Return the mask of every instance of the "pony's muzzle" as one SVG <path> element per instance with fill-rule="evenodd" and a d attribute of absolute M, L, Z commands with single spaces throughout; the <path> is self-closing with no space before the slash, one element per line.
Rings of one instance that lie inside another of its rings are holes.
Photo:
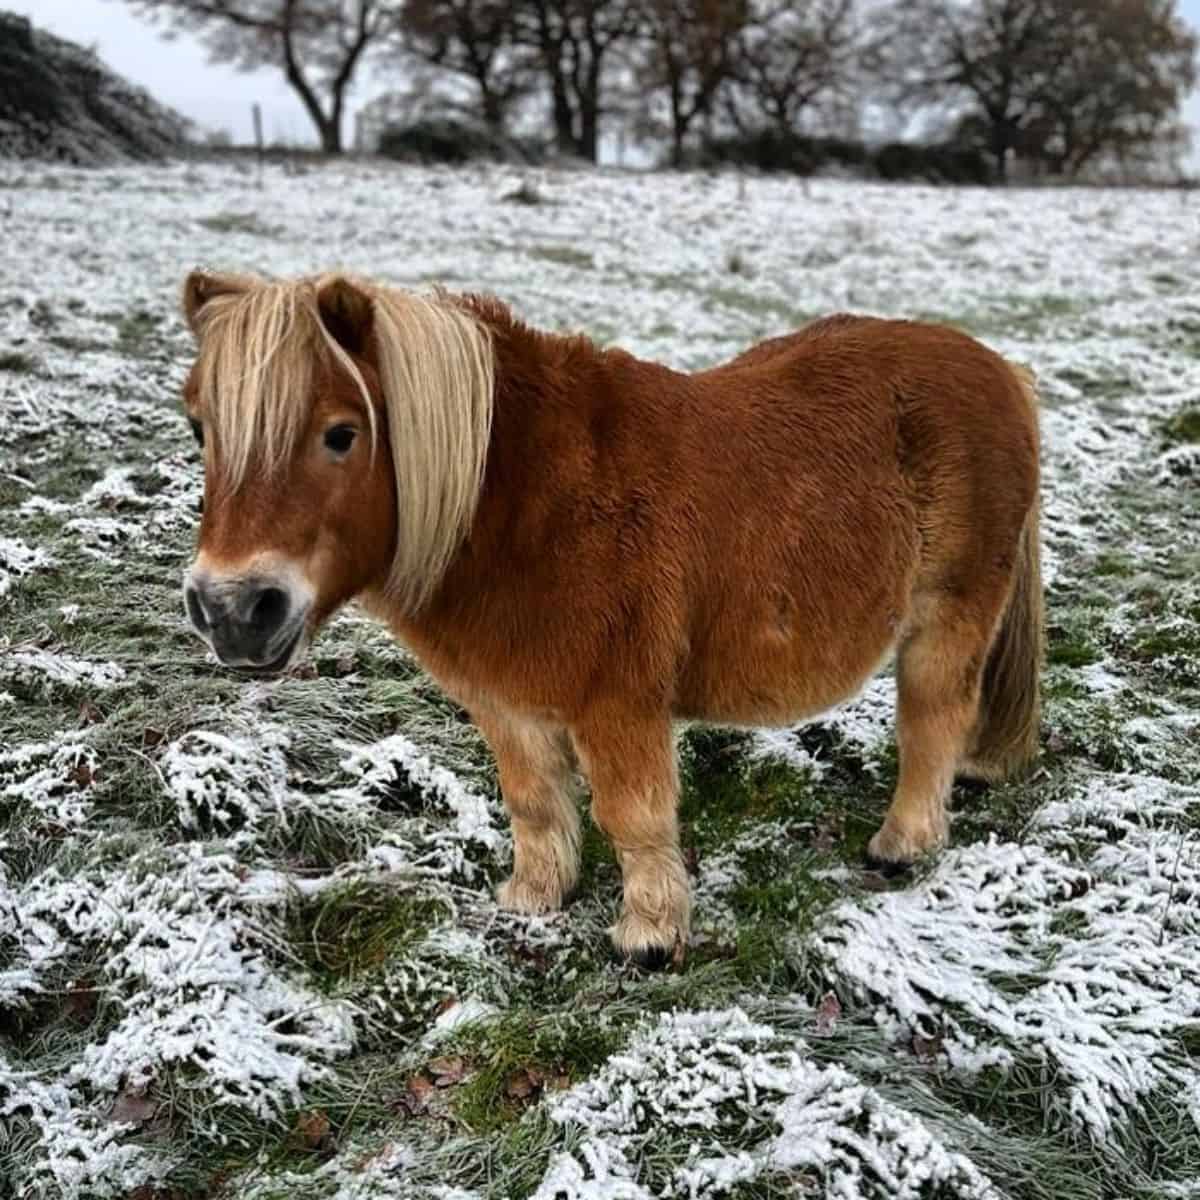
<path fill-rule="evenodd" d="M 204 572 L 192 572 L 185 578 L 184 599 L 187 614 L 195 630 L 211 647 L 225 665 L 269 670 L 282 668 L 288 664 L 303 632 L 308 605 L 283 581 L 260 576 L 216 580 Z"/>

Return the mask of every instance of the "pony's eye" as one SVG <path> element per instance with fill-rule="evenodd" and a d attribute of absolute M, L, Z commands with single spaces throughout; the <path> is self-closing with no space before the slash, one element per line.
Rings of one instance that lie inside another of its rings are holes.
<path fill-rule="evenodd" d="M 189 418 L 189 423 L 194 437 L 198 445 L 203 447 L 204 443 L 204 434 L 203 427 L 200 421 L 194 418 Z"/>
<path fill-rule="evenodd" d="M 351 425 L 337 425 L 327 430 L 324 436 L 324 444 L 331 451 L 337 454 L 344 454 L 349 451 L 358 431 Z"/>

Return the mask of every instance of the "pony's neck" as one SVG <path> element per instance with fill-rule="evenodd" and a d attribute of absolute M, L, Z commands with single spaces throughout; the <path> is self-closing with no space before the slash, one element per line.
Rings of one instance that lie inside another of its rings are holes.
<path fill-rule="evenodd" d="M 559 494 L 558 487 L 576 481 L 576 471 L 563 473 L 563 463 L 576 464 L 588 453 L 596 411 L 611 393 L 609 352 L 599 350 L 586 336 L 558 334 L 533 328 L 518 319 L 504 303 L 492 297 L 456 297 L 491 333 L 495 377 L 492 425 L 482 488 L 469 543 L 477 554 L 494 540 L 511 538 L 517 526 L 530 533 L 537 523 L 535 510 L 542 499 Z"/>
<path fill-rule="evenodd" d="M 604 353 L 586 336 L 578 334 L 559 334 L 534 328 L 517 318 L 506 304 L 492 296 L 469 294 L 457 297 L 457 301 L 491 332 L 495 361 L 497 398 L 505 394 L 531 402 L 568 389 L 573 377 L 593 374 L 602 367 Z"/>

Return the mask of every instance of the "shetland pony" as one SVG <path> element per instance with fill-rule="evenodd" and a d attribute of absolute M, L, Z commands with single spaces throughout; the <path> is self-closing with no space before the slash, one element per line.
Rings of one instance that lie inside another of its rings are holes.
<path fill-rule="evenodd" d="M 897 657 L 899 784 L 868 853 L 880 865 L 904 865 L 944 842 L 947 798 L 956 773 L 999 780 L 1028 763 L 1037 752 L 1042 619 L 1038 526 L 1039 444 L 1032 377 L 964 334 L 932 324 L 837 315 L 761 344 L 727 363 L 692 375 L 521 324 L 497 299 L 439 293 L 427 298 L 339 274 L 285 281 L 195 272 L 185 282 L 182 309 L 199 345 L 184 391 L 186 411 L 204 448 L 205 496 L 197 556 L 185 578 L 185 605 L 194 627 L 226 664 L 274 672 L 295 664 L 319 626 L 352 597 L 386 624 L 475 720 L 494 753 L 515 842 L 512 876 L 498 891 L 502 906 L 531 914 L 559 908 L 578 880 L 580 822 L 571 786 L 578 766 L 590 781 L 593 817 L 614 845 L 623 876 L 623 907 L 611 934 L 618 950 L 649 966 L 682 959 L 689 929 L 690 891 L 678 839 L 674 718 L 753 726 L 806 719 L 853 695 L 891 654 Z"/>

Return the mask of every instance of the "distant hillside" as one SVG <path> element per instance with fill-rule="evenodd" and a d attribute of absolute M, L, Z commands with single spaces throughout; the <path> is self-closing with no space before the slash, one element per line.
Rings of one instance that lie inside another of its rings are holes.
<path fill-rule="evenodd" d="M 106 69 L 92 51 L 33 27 L 27 18 L 0 10 L 0 157 L 38 158 L 92 165 L 122 160 L 156 158 L 180 149 L 190 127 L 185 119 L 154 101 L 147 93 Z"/>

